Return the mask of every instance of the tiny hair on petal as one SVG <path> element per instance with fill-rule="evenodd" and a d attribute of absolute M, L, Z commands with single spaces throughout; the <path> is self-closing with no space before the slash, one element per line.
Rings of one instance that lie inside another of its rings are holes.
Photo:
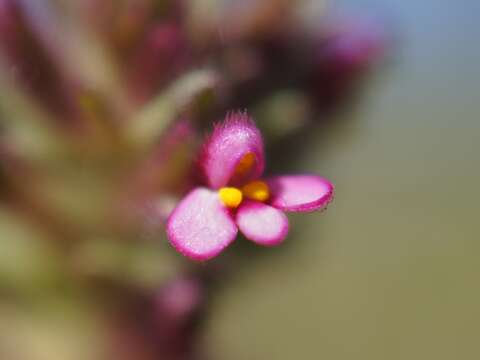
<path fill-rule="evenodd" d="M 240 186 L 249 181 L 260 177 L 263 173 L 265 163 L 264 148 L 262 136 L 259 130 L 249 115 L 245 112 L 229 112 L 222 122 L 215 124 L 212 134 L 206 139 L 199 159 L 199 163 L 209 187 L 216 189 L 229 185 Z"/>

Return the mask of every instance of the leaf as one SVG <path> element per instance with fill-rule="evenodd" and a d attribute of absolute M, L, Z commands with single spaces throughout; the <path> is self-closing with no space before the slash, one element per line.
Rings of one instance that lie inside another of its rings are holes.
<path fill-rule="evenodd" d="M 181 77 L 175 82 L 165 91 L 152 100 L 144 109 L 133 117 L 129 122 L 126 135 L 135 146 L 142 147 L 149 147 L 158 139 L 171 123 L 179 117 L 182 112 L 190 108 L 204 94 L 213 90 L 218 83 L 218 76 L 213 71 L 206 69 L 191 72 Z"/>

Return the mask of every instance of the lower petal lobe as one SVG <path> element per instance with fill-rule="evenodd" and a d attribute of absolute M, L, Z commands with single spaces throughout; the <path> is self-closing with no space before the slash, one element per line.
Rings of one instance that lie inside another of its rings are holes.
<path fill-rule="evenodd" d="M 285 214 L 281 211 L 263 203 L 246 199 L 238 209 L 236 216 L 236 221 L 239 228 L 246 238 L 260 245 L 267 246 L 274 246 L 279 244 L 284 240 L 288 233 L 288 220 Z"/>
<path fill-rule="evenodd" d="M 192 259 L 201 261 L 210 259 L 216 256 L 234 240 L 237 234 L 238 230 L 228 210 L 221 202 L 218 193 L 205 188 L 196 188 L 189 193 L 177 206 L 169 217 L 167 224 L 167 233 L 169 240 L 174 247 L 184 255 Z"/>
<path fill-rule="evenodd" d="M 268 184 L 271 192 L 270 204 L 274 207 L 285 211 L 298 212 L 306 212 L 320 210 L 326 207 L 333 197 L 334 191 L 333 185 L 327 180 L 321 177 L 314 175 L 286 175 L 274 177 L 267 179 Z"/>

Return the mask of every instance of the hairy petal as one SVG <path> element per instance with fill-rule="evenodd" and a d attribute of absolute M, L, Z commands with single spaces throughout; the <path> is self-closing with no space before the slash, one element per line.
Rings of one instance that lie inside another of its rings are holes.
<path fill-rule="evenodd" d="M 281 211 L 263 203 L 254 201 L 247 200 L 239 207 L 236 217 L 236 221 L 238 226 L 241 231 L 247 238 L 260 245 L 267 246 L 274 246 L 280 244 L 285 238 L 287 236 L 289 227 L 286 215 Z"/>
<path fill-rule="evenodd" d="M 216 256 L 230 244 L 235 239 L 238 230 L 228 210 L 220 201 L 218 193 L 204 188 L 196 188 L 189 193 L 177 206 L 169 217 L 167 224 L 167 233 L 169 241 L 179 252 L 188 257 L 195 260 L 207 260 Z"/>
<path fill-rule="evenodd" d="M 263 141 L 260 132 L 246 113 L 238 112 L 228 114 L 224 122 L 216 126 L 212 134 L 205 144 L 200 159 L 200 163 L 209 186 L 215 189 L 228 185 L 239 186 L 262 175 L 264 168 L 264 156 Z"/>
<path fill-rule="evenodd" d="M 332 199 L 334 192 L 334 187 L 329 181 L 321 177 L 314 175 L 288 175 L 269 178 L 267 182 L 270 188 L 271 194 L 270 204 L 274 207 L 285 211 L 300 212 L 307 212 L 325 208 Z"/>

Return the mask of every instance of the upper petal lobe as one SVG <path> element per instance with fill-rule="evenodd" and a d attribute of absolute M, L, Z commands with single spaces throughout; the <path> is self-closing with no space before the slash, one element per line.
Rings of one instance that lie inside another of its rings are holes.
<path fill-rule="evenodd" d="M 200 161 L 203 170 L 208 183 L 211 188 L 216 189 L 227 185 L 239 186 L 248 181 L 260 177 L 264 169 L 264 156 L 263 141 L 260 132 L 246 113 L 230 113 L 222 124 L 217 125 L 209 139 L 205 143 Z"/>
<path fill-rule="evenodd" d="M 271 194 L 270 204 L 275 207 L 284 211 L 301 212 L 307 212 L 325 208 L 332 199 L 334 191 L 333 185 L 327 180 L 315 175 L 287 175 L 268 178 L 267 182 L 270 188 Z"/>
<path fill-rule="evenodd" d="M 167 224 L 167 234 L 170 242 L 176 249 L 186 256 L 195 260 L 207 260 L 216 256 L 234 240 L 237 234 L 238 230 L 228 210 L 220 201 L 218 193 L 204 188 L 196 188 L 189 193 L 177 206 L 169 217 Z"/>

